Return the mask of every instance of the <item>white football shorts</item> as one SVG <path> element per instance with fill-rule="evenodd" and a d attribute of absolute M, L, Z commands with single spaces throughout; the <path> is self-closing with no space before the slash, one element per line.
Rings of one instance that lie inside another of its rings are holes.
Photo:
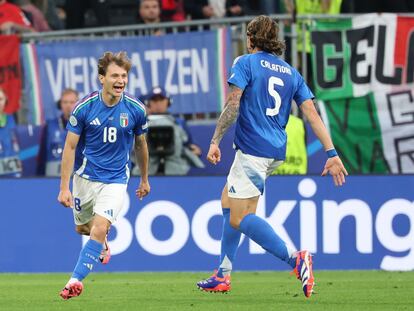
<path fill-rule="evenodd" d="M 73 210 L 75 225 L 82 225 L 88 223 L 95 214 L 99 215 L 107 219 L 112 223 L 116 222 L 116 218 L 123 206 L 127 185 L 117 183 L 107 184 L 95 181 L 91 181 L 74 174 L 73 179 L 73 190 L 74 206 Z"/>
<path fill-rule="evenodd" d="M 237 150 L 235 156 L 231 169 L 227 178 L 228 193 L 228 197 L 242 199 L 252 198 L 263 194 L 265 182 L 266 179 L 276 167 L 280 166 L 284 161 L 244 154 L 241 150 Z"/>

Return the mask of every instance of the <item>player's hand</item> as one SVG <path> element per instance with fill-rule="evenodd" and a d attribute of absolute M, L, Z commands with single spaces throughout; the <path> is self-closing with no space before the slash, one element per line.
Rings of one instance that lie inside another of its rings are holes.
<path fill-rule="evenodd" d="M 73 203 L 73 198 L 71 193 L 70 190 L 61 190 L 59 193 L 57 200 L 65 207 L 72 207 Z"/>
<path fill-rule="evenodd" d="M 141 200 L 147 195 L 149 194 L 150 190 L 150 186 L 148 181 L 143 181 L 141 180 L 140 184 L 137 190 L 136 191 L 136 196 Z"/>
<path fill-rule="evenodd" d="M 349 175 L 343 164 L 339 156 L 334 156 L 336 157 L 329 158 L 326 162 L 324 169 L 321 175 L 324 176 L 328 173 L 333 177 L 334 182 L 336 186 L 342 186 L 345 182 L 345 175 Z"/>
<path fill-rule="evenodd" d="M 210 146 L 207 156 L 207 160 L 211 163 L 215 165 L 221 160 L 221 153 L 220 149 L 217 144 L 213 143 L 211 143 Z"/>

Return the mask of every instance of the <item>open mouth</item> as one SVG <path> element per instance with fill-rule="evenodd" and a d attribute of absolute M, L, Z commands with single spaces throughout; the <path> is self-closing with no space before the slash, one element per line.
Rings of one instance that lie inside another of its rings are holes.
<path fill-rule="evenodd" d="M 114 86 L 114 90 L 118 93 L 121 93 L 124 89 L 124 87 L 122 86 Z"/>

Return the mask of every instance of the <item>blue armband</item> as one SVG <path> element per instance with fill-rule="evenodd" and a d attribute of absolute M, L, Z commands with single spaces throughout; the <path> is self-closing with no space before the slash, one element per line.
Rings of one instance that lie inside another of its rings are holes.
<path fill-rule="evenodd" d="M 338 155 L 334 147 L 333 149 L 327 150 L 326 153 L 328 157 L 329 158 L 330 158 L 334 157 Z"/>

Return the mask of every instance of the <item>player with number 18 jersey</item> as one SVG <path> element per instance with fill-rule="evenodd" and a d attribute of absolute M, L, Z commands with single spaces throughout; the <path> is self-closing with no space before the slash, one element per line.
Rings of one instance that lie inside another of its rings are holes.
<path fill-rule="evenodd" d="M 123 94 L 118 104 L 114 106 L 107 106 L 102 100 L 101 91 L 96 91 L 85 97 L 74 109 L 67 125 L 68 130 L 80 136 L 79 142 L 76 151 L 76 158 L 74 168 L 75 174 L 89 180 L 107 183 L 127 183 L 129 178 L 129 155 L 133 142 L 134 135 L 140 135 L 147 132 L 147 125 L 144 105 L 132 96 L 126 93 Z"/>

